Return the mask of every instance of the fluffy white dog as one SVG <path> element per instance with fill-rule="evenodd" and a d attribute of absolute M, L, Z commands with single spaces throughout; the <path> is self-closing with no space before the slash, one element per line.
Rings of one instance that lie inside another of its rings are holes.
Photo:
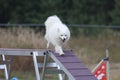
<path fill-rule="evenodd" d="M 47 46 L 48 49 L 50 42 L 54 47 L 55 45 L 55 52 L 58 53 L 60 54 L 58 55 L 64 55 L 64 53 L 62 49 L 62 48 L 64 44 L 65 43 L 69 40 L 70 36 L 70 32 L 67 26 L 61 22 L 61 20 L 55 15 L 53 16 L 48 17 L 46 21 L 45 22 L 46 30 L 45 39 L 48 41 Z"/>

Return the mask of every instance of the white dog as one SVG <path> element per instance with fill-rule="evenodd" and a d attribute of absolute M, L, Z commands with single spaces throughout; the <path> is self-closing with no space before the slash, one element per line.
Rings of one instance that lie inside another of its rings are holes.
<path fill-rule="evenodd" d="M 70 36 L 70 32 L 67 26 L 61 22 L 61 20 L 55 15 L 53 16 L 48 17 L 46 21 L 45 22 L 46 30 L 45 39 L 48 41 L 47 46 L 48 49 L 50 42 L 54 47 L 55 45 L 55 52 L 58 53 L 60 54 L 58 55 L 64 55 L 64 53 L 62 49 L 62 48 L 64 44 L 65 43 L 69 40 Z"/>

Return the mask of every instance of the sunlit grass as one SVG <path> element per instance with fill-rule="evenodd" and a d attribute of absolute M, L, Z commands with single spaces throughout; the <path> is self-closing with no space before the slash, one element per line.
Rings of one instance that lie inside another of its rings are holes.
<path fill-rule="evenodd" d="M 86 63 L 93 63 L 97 62 L 102 58 L 105 56 L 105 49 L 107 48 L 109 49 L 110 61 L 119 62 L 120 60 L 119 55 L 120 57 L 119 51 L 120 45 L 119 40 L 120 42 L 120 32 L 116 32 L 108 29 L 109 30 L 107 30 L 100 34 L 96 37 L 97 36 L 89 36 L 79 35 L 76 37 L 72 36 L 70 40 L 66 46 L 64 47 L 67 48 L 72 49 L 78 57 Z M 45 49 L 46 47 L 46 41 L 44 39 L 44 34 L 40 31 L 34 31 L 34 29 L 26 28 L 14 28 L 6 29 L 1 28 L 0 31 L 0 48 L 30 48 L 41 49 Z M 94 57 L 94 61 L 93 59 Z"/>

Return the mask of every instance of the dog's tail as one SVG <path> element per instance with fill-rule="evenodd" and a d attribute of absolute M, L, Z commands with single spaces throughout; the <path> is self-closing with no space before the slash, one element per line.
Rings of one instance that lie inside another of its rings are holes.
<path fill-rule="evenodd" d="M 52 16 L 49 16 L 45 22 L 46 29 L 57 23 L 62 23 L 60 19 L 58 19 L 60 18 L 55 15 Z"/>

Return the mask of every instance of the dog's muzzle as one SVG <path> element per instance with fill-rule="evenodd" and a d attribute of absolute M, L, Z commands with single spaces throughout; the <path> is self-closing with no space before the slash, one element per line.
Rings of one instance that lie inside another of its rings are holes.
<path fill-rule="evenodd" d="M 63 42 L 67 41 L 66 40 L 66 38 L 60 38 L 59 36 L 59 39 Z"/>
<path fill-rule="evenodd" d="M 65 38 L 61 40 L 63 41 L 64 43 L 66 39 Z"/>

